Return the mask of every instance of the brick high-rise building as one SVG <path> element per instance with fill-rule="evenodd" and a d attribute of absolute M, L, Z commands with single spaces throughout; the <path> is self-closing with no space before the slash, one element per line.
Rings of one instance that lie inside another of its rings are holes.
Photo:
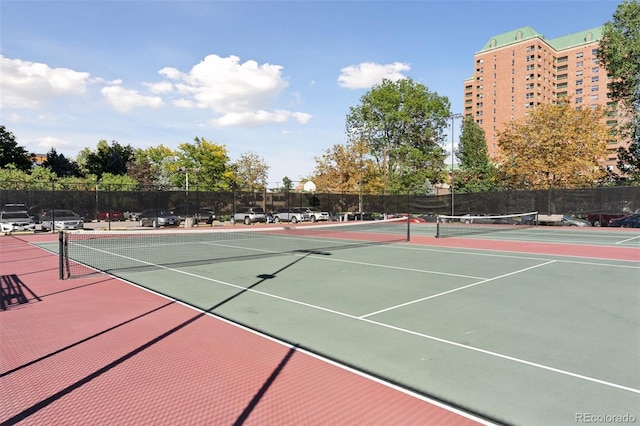
<path fill-rule="evenodd" d="M 560 98 L 568 96 L 576 108 L 588 108 L 596 105 L 607 106 L 611 101 L 608 97 L 607 74 L 596 56 L 602 33 L 602 27 L 595 28 L 549 40 L 528 26 L 492 37 L 479 52 L 474 55 L 474 76 L 464 81 L 464 115 L 472 117 L 484 129 L 487 141 L 489 157 L 494 159 L 498 156 L 497 132 L 511 121 L 524 117 L 530 109 L 539 104 L 556 102 Z M 608 153 L 603 165 L 616 171 L 618 141 L 610 141 L 608 147 Z M 615 125 L 615 117 L 608 117 L 607 125 Z"/>

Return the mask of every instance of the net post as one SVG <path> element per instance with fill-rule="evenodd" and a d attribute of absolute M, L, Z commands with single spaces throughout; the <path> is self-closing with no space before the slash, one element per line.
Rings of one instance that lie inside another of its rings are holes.
<path fill-rule="evenodd" d="M 59 266 L 59 280 L 63 280 L 64 278 L 64 239 L 63 232 L 59 230 L 58 235 L 58 244 Z"/>
<path fill-rule="evenodd" d="M 436 215 L 436 233 L 435 237 L 438 238 L 440 237 L 440 215 Z"/>
<path fill-rule="evenodd" d="M 410 240 L 410 216 L 408 213 L 407 218 L 407 230 L 406 241 L 409 242 Z"/>

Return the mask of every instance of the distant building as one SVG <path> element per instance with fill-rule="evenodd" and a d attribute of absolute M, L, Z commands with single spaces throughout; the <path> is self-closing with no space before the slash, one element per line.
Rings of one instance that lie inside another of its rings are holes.
<path fill-rule="evenodd" d="M 47 159 L 47 154 L 39 154 L 35 153 L 37 154 L 32 154 L 31 157 L 32 162 L 36 165 L 42 165 Z"/>
<path fill-rule="evenodd" d="M 529 26 L 492 37 L 474 57 L 474 71 L 472 77 L 464 81 L 464 115 L 472 117 L 485 131 L 490 159 L 499 155 L 497 135 L 509 122 L 523 118 L 531 108 L 544 103 L 553 103 L 564 97 L 570 97 L 576 109 L 592 107 L 598 105 L 606 107 L 613 105 L 608 97 L 607 74 L 596 57 L 602 33 L 603 26 L 549 40 Z M 628 146 L 629 141 L 611 140 L 608 146 L 608 154 L 603 165 L 617 172 L 617 148 L 621 145 Z M 607 125 L 613 126 L 617 121 L 614 116 L 607 118 Z"/>

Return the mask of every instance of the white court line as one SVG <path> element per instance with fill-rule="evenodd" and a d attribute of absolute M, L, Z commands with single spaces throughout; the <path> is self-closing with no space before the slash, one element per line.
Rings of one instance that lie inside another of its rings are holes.
<path fill-rule="evenodd" d="M 384 247 L 391 249 L 412 250 L 452 254 L 472 256 L 479 256 L 507 258 L 544 261 L 549 259 L 545 258 L 531 256 L 527 252 L 517 252 L 522 255 L 513 255 L 504 254 L 505 252 L 501 250 L 491 249 L 476 249 L 470 248 L 466 251 L 458 249 L 448 248 L 427 248 L 426 246 L 405 244 L 397 244 Z M 576 264 L 580 264 L 609 267 L 638 269 L 640 266 L 626 265 L 588 261 L 557 259 L 558 262 Z M 633 260 L 609 259 L 592 258 L 575 255 L 553 254 L 547 256 L 558 257 L 585 258 L 590 259 L 609 260 L 612 262 L 637 262 Z"/>
<path fill-rule="evenodd" d="M 620 244 L 628 242 L 636 239 L 640 239 L 640 235 L 633 237 L 620 241 L 619 241 L 613 244 Z"/>
<path fill-rule="evenodd" d="M 381 313 L 389 311 L 410 305 L 416 303 L 431 299 L 466 289 L 482 284 L 506 277 L 521 273 L 533 269 L 557 262 L 553 260 L 547 262 L 529 267 L 491 278 L 485 279 L 481 281 L 460 287 L 411 301 L 393 306 L 377 311 L 367 314 L 358 317 L 362 319 Z"/>
<path fill-rule="evenodd" d="M 218 280 L 208 277 L 143 261 L 139 262 L 181 274 L 220 284 L 244 291 L 253 293 L 295 304 L 330 313 L 354 320 L 366 322 L 371 324 L 445 344 L 521 364 L 537 368 L 586 381 L 638 394 L 640 394 L 640 389 L 633 388 L 575 373 L 569 371 L 556 368 L 495 352 L 474 347 L 448 340 L 379 322 L 330 309 L 300 301 L 271 294 Z M 125 256 L 120 256 L 135 261 L 140 261 L 137 259 L 129 258 Z"/>

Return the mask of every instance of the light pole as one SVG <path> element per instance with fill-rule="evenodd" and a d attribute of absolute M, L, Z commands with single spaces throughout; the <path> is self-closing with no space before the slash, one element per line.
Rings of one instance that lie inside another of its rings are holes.
<path fill-rule="evenodd" d="M 454 145 L 454 120 L 457 118 L 461 118 L 464 116 L 460 113 L 450 115 L 451 121 L 451 172 L 450 177 L 451 181 L 450 183 L 451 205 L 451 215 L 454 216 L 454 160 L 455 156 Z"/>

